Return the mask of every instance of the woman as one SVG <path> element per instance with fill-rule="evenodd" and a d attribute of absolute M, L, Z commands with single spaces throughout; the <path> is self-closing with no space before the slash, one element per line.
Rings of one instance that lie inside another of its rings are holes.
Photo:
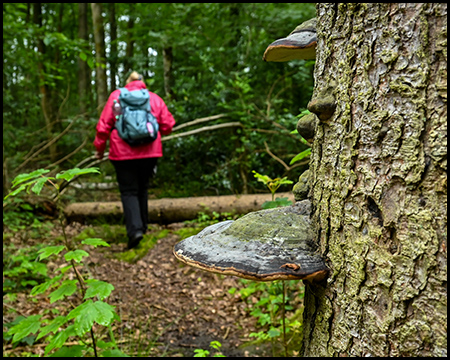
<path fill-rule="evenodd" d="M 96 136 L 94 143 L 97 158 L 102 160 L 108 138 L 110 139 L 109 150 L 109 158 L 114 166 L 116 172 L 125 218 L 129 249 L 133 248 L 138 245 L 147 229 L 148 215 L 148 187 L 150 178 L 156 171 L 157 159 L 163 156 L 162 149 L 161 135 L 166 135 L 170 134 L 175 123 L 174 119 L 163 100 L 157 95 L 149 91 L 151 112 L 157 119 L 159 126 L 159 133 L 157 139 L 151 143 L 137 146 L 131 146 L 119 137 L 115 124 L 116 118 L 113 112 L 113 105 L 119 98 L 120 90 L 118 89 L 112 92 L 102 112 L 96 128 Z M 133 71 L 126 82 L 125 86 L 129 91 L 147 89 L 141 75 Z"/>

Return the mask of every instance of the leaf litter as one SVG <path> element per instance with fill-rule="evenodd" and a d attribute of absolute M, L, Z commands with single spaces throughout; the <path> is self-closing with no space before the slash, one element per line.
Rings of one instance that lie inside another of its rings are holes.
<path fill-rule="evenodd" d="M 249 314 L 248 305 L 237 292 L 231 294 L 227 291 L 232 288 L 240 288 L 244 286 L 238 278 L 205 272 L 182 264 L 176 260 L 172 253 L 173 246 L 181 239 L 177 231 L 186 227 L 183 222 L 164 226 L 152 224 L 144 239 L 165 230 L 164 237 L 158 239 L 152 248 L 133 264 L 120 259 L 120 255 L 127 252 L 125 241 L 117 242 L 112 239 L 105 239 L 112 247 L 96 247 L 81 245 L 90 255 L 85 261 L 85 268 L 98 280 L 111 283 L 115 289 L 106 300 L 110 305 L 114 306 L 122 321 L 113 323 L 113 331 L 120 350 L 131 356 L 193 356 L 195 349 L 213 350 L 209 346 L 212 341 L 219 341 L 222 345 L 220 351 L 226 356 L 270 356 L 269 349 L 265 346 L 257 346 L 245 347 L 244 344 L 252 340 L 249 336 L 257 327 L 257 319 Z M 19 315 L 27 316 L 45 313 L 45 317 L 51 318 L 56 317 L 58 312 L 68 312 L 81 301 L 80 295 L 73 295 L 66 299 L 52 304 L 45 295 L 30 296 L 31 287 L 5 302 L 3 308 L 3 324 L 13 321 Z M 20 356 L 25 353 L 43 355 L 46 344 L 39 340 L 33 345 L 20 344 L 13 348 L 10 343 L 4 343 L 4 356 Z M 90 227 L 73 222 L 65 228 L 66 234 L 74 238 L 82 231 Z M 28 246 L 37 239 L 26 239 L 26 235 L 16 233 L 11 240 L 18 247 Z M 51 257 L 48 265 L 50 274 L 65 264 L 60 257 Z M 94 325 L 97 336 L 104 341 L 109 341 L 108 329 Z M 77 345 L 77 339 L 69 339 L 73 345 Z M 52 237 L 59 236 L 55 227 Z M 248 299 L 253 303 L 257 299 Z"/>

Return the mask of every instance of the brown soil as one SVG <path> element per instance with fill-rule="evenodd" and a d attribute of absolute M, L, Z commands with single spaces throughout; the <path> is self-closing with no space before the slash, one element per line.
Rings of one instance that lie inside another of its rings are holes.
<path fill-rule="evenodd" d="M 270 356 L 270 348 L 266 346 L 242 347 L 250 339 L 249 334 L 254 331 L 259 331 L 256 319 L 249 314 L 247 303 L 236 293 L 232 295 L 227 291 L 233 287 L 240 288 L 244 286 L 239 278 L 217 275 L 180 264 L 172 254 L 173 245 L 181 238 L 172 232 L 184 226 L 180 223 L 166 226 L 170 231 L 166 237 L 159 240 L 153 248 L 140 260 L 133 264 L 119 260 L 113 256 L 126 251 L 126 243 L 112 243 L 110 248 L 99 247 L 95 249 L 85 248 L 91 255 L 86 265 L 94 278 L 112 283 L 115 289 L 107 301 L 115 307 L 123 322 L 113 324 L 114 334 L 119 347 L 123 352 L 132 356 L 193 356 L 195 349 L 211 350 L 210 356 L 217 352 L 209 347 L 210 342 L 217 339 L 222 345 L 221 351 L 226 356 Z M 81 300 L 75 296 L 66 300 L 50 304 L 47 296 L 39 295 L 30 302 L 29 290 L 17 294 L 17 299 L 3 303 L 4 323 L 12 321 L 17 315 L 12 309 L 25 316 L 42 313 L 43 309 L 54 309 L 58 307 L 64 313 Z M 10 343 L 4 343 L 4 356 L 20 356 L 25 352 L 42 355 L 46 344 L 40 340 L 30 347 L 22 344 L 13 349 Z M 74 222 L 66 228 L 66 233 L 73 237 L 86 227 Z M 9 241 L 25 246 L 37 240 L 26 239 L 18 233 Z M 108 342 L 107 331 L 100 327 L 94 330 Z M 50 263 L 49 267 L 54 269 L 62 265 L 58 263 Z M 250 297 L 247 301 L 255 303 L 258 299 Z M 162 227 L 155 224 L 152 228 L 160 231 Z M 52 318 L 51 311 L 45 317 Z"/>

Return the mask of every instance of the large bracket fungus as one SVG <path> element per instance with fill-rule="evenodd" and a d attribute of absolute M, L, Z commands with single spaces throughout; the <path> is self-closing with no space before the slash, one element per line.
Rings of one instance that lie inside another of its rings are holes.
<path fill-rule="evenodd" d="M 310 219 L 311 204 L 309 200 L 302 200 L 290 206 L 252 212 L 234 221 L 224 221 L 205 228 L 198 234 L 185 239 L 176 244 L 173 251 L 176 258 L 187 264 L 210 272 L 241 277 L 254 280 L 264 281 L 297 279 L 298 280 L 319 281 L 324 279 L 329 271 L 318 251 L 318 246 Z M 315 59 L 315 50 L 317 42 L 316 31 L 316 17 L 296 27 L 288 37 L 277 40 L 268 46 L 262 58 L 266 61 L 287 61 L 295 59 Z M 318 119 L 312 114 L 297 125 L 301 135 L 312 142 Z M 306 172 L 296 185 L 296 200 L 305 199 L 309 190 Z"/>
<path fill-rule="evenodd" d="M 311 205 L 308 199 L 289 206 L 252 212 L 234 221 L 230 220 L 218 223 L 205 228 L 198 234 L 185 239 L 176 244 L 174 248 L 174 256 L 186 264 L 211 272 L 228 275 L 234 275 L 243 278 L 262 281 L 299 279 L 314 281 L 319 281 L 325 278 L 329 271 L 323 260 L 317 252 L 318 247 L 314 239 L 314 235 L 309 218 Z"/>
<path fill-rule="evenodd" d="M 316 55 L 316 46 L 317 42 L 316 31 L 316 18 L 313 18 L 299 25 L 285 38 L 279 39 L 270 44 L 265 51 L 263 57 L 264 61 L 282 62 L 297 59 L 315 59 Z"/>

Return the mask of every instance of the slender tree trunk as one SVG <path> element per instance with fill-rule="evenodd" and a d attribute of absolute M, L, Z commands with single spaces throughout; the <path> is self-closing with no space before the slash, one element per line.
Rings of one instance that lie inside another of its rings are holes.
<path fill-rule="evenodd" d="M 83 59 L 78 58 L 78 84 L 79 104 L 80 112 L 84 114 L 87 112 L 87 104 L 89 89 L 89 68 L 86 61 L 81 60 Z M 88 42 L 88 19 L 87 14 L 88 8 L 87 3 L 78 3 L 78 38 L 84 41 Z"/>
<path fill-rule="evenodd" d="M 117 29 L 115 9 L 115 3 L 109 3 L 109 11 L 110 33 L 110 55 L 109 59 L 110 69 L 110 92 L 116 89 L 117 85 L 116 86 L 117 63 L 118 56 L 117 35 Z"/>
<path fill-rule="evenodd" d="M 106 63 L 105 58 L 105 53 L 104 30 L 102 14 L 102 7 L 101 3 L 91 3 L 91 7 L 93 20 L 94 32 L 95 47 L 96 57 L 96 81 L 97 95 L 98 113 L 100 114 L 108 98 L 107 87 L 106 71 L 105 67 Z"/>
<path fill-rule="evenodd" d="M 173 56 L 172 47 L 170 46 L 166 46 L 163 50 L 163 58 L 164 80 L 164 87 L 166 98 L 168 99 L 172 98 L 173 93 L 172 90 L 171 86 L 172 82 L 172 70 Z"/>
<path fill-rule="evenodd" d="M 129 6 L 129 18 L 127 28 L 127 38 L 126 55 L 124 63 L 125 73 L 127 77 L 132 70 L 132 60 L 134 53 L 134 42 L 135 42 L 133 34 L 134 20 L 134 3 L 130 3 Z M 139 72 L 142 71 L 139 69 L 133 69 Z"/>
<path fill-rule="evenodd" d="M 46 51 L 42 36 L 39 36 L 36 41 L 39 55 L 38 59 L 39 83 L 39 87 L 42 111 L 45 121 L 47 132 L 47 136 L 49 141 L 52 139 L 54 126 L 54 112 L 51 111 L 51 93 L 46 81 L 45 76 L 44 59 Z M 42 16 L 41 3 L 33 3 L 33 21 L 40 29 L 42 26 Z M 52 162 L 56 161 L 57 153 L 56 143 L 49 146 L 50 158 Z"/>
<path fill-rule="evenodd" d="M 446 130 L 447 112 L 447 5 L 443 3 L 363 3 L 319 4 L 317 27 L 318 40 L 313 100 L 321 99 L 328 103 L 333 96 L 337 107 L 330 119 L 319 122 L 313 143 L 310 168 L 312 174 L 310 195 L 313 205 L 313 218 L 321 248 L 331 270 L 326 287 L 308 285 L 305 298 L 303 356 L 446 356 L 447 342 L 446 246 L 447 192 L 447 134 Z"/>

